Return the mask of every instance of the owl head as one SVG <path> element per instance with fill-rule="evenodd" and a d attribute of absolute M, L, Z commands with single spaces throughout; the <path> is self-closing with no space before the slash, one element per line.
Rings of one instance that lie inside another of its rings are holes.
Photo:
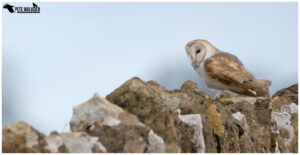
<path fill-rule="evenodd" d="M 216 48 L 210 43 L 206 40 L 202 40 L 198 39 L 200 40 L 195 40 L 188 43 L 185 48 L 188 56 L 194 68 L 198 68 L 203 61 L 207 58 L 214 54 L 216 50 Z"/>

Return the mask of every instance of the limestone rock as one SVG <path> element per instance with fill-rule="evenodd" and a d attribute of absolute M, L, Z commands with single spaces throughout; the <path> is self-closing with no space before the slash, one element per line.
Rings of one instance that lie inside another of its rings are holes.
<path fill-rule="evenodd" d="M 71 132 L 61 133 L 54 132 L 47 136 L 43 135 L 26 123 L 22 122 L 6 126 L 2 130 L 2 152 L 37 153 L 113 153 L 117 152 L 122 153 L 192 153 L 196 152 L 205 153 L 298 153 L 298 84 L 278 91 L 271 97 L 251 97 L 226 94 L 214 99 L 198 89 L 196 83 L 187 80 L 180 89 L 172 90 L 167 90 L 154 81 L 145 82 L 138 78 L 132 78 L 106 97 L 102 98 L 96 94 L 88 101 L 73 108 L 73 114 L 70 122 Z"/>
<path fill-rule="evenodd" d="M 270 99 L 262 97 L 256 98 L 226 95 L 216 100 L 212 99 L 202 92 L 197 89 L 196 84 L 191 81 L 187 81 L 182 85 L 180 90 L 171 91 L 171 93 L 179 98 L 181 114 L 200 114 L 202 118 L 204 140 L 205 142 L 205 152 L 222 152 L 226 153 L 237 152 L 270 152 L 271 122 L 271 110 L 269 106 Z"/>
<path fill-rule="evenodd" d="M 298 151 L 298 84 L 297 84 L 288 88 L 280 90 L 274 94 L 271 101 L 272 109 L 272 152 L 291 153 L 297 153 Z"/>
<path fill-rule="evenodd" d="M 90 100 L 82 104 L 78 105 L 73 108 L 73 115 L 70 123 L 72 132 L 82 131 L 87 132 L 89 135 L 99 137 L 99 141 L 101 142 L 108 152 L 140 153 L 147 152 L 165 152 L 164 140 L 158 136 L 149 128 L 140 122 L 135 116 L 128 113 L 121 108 L 116 105 L 110 103 L 105 99 L 100 97 L 99 95 L 95 94 Z"/>
<path fill-rule="evenodd" d="M 194 128 L 185 123 L 179 119 L 178 114 L 175 109 L 179 106 L 179 100 L 177 97 L 167 93 L 163 87 L 153 81 L 146 83 L 138 78 L 133 78 L 114 91 L 114 92 L 107 96 L 107 99 L 113 103 L 121 107 L 130 113 L 135 115 L 143 123 L 149 127 L 159 136 L 163 138 L 166 146 L 166 152 L 195 152 L 195 149 L 191 140 L 193 139 L 194 132 Z"/>
<path fill-rule="evenodd" d="M 2 149 L 3 153 L 35 153 L 40 152 L 44 153 L 49 152 L 49 151 L 45 149 L 46 143 L 44 139 L 45 135 L 44 135 L 40 133 L 29 125 L 24 122 L 18 122 L 15 124 L 5 126 L 2 130 Z"/>
<path fill-rule="evenodd" d="M 205 153 L 205 145 L 203 131 L 203 126 L 201 116 L 200 114 L 191 114 L 189 115 L 179 115 L 179 118 L 185 123 L 193 127 L 194 128 L 194 132 L 193 139 L 190 140 L 193 142 L 195 150 L 200 153 Z"/>
<path fill-rule="evenodd" d="M 106 152 L 106 150 L 100 142 L 98 142 L 98 137 L 92 137 L 87 134 L 88 133 L 80 132 L 63 133 L 59 134 L 54 131 L 50 136 L 46 136 L 40 133 L 30 126 L 24 122 L 18 122 L 18 123 L 6 126 L 2 130 L 2 136 L 3 134 L 2 143 L 2 151 L 5 153 L 79 153 Z"/>
<path fill-rule="evenodd" d="M 223 96 L 223 98 L 216 100 L 212 99 L 203 92 L 199 91 L 196 84 L 192 81 L 188 81 L 183 84 L 179 90 L 168 91 L 154 81 L 145 82 L 137 78 L 133 78 L 107 96 L 107 99 L 113 103 L 125 109 L 129 112 L 137 116 L 140 121 L 154 130 L 160 136 L 165 140 L 167 152 L 224 152 L 228 153 L 233 152 L 270 152 L 271 142 L 270 144 L 271 134 L 271 110 L 269 106 L 270 99 L 266 98 L 258 98 Z M 187 118 L 196 116 L 202 121 L 202 125 L 198 121 L 198 126 Z"/>
<path fill-rule="evenodd" d="M 92 152 L 104 153 L 106 152 L 106 148 L 99 142 L 98 141 L 98 137 L 92 137 L 87 134 L 88 133 L 82 132 L 77 132 L 63 133 L 59 134 L 54 132 L 49 136 L 45 137 L 45 140 L 47 144 L 45 148 L 49 150 L 52 153 L 94 153 Z"/>

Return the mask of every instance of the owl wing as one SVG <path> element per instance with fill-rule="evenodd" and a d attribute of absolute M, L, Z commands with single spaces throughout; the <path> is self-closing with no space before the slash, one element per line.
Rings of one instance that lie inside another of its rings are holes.
<path fill-rule="evenodd" d="M 204 65 L 206 73 L 209 77 L 213 78 L 226 85 L 234 85 L 250 89 L 255 88 L 266 88 L 271 85 L 271 82 L 267 80 L 255 78 L 242 63 L 237 57 L 231 54 L 223 52 L 220 52 L 215 54 L 209 58 L 204 61 Z"/>

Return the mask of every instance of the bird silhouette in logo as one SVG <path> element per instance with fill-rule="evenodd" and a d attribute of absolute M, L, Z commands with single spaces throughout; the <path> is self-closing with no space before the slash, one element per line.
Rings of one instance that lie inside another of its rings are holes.
<path fill-rule="evenodd" d="M 5 9 L 9 9 L 7 10 L 11 13 L 14 13 L 14 9 L 13 8 L 14 6 L 7 4 L 6 4 L 2 7 Z"/>
<path fill-rule="evenodd" d="M 34 3 L 32 3 L 33 7 L 36 8 L 38 7 L 38 5 Z"/>

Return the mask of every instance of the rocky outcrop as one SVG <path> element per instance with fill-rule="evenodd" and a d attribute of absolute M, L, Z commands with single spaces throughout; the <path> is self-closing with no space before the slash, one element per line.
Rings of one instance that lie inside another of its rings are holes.
<path fill-rule="evenodd" d="M 227 97 L 216 100 L 212 100 L 203 92 L 199 91 L 195 83 L 191 81 L 185 82 L 179 90 L 170 91 L 165 89 L 153 81 L 145 82 L 137 78 L 128 81 L 119 88 L 106 97 L 113 103 L 125 109 L 129 112 L 137 116 L 141 122 L 153 129 L 156 133 L 164 139 L 166 143 L 166 152 L 259 152 L 270 152 L 271 124 L 271 110 L 269 104 L 270 100 L 266 98 L 238 97 Z M 197 120 L 202 120 L 197 123 L 191 123 Z M 186 119 L 190 117 L 194 119 Z"/>
<path fill-rule="evenodd" d="M 128 113 L 121 108 L 116 105 L 112 104 L 105 99 L 100 97 L 99 95 L 95 94 L 90 100 L 84 103 L 73 108 L 73 115 L 70 124 L 72 132 L 84 131 L 85 132 L 92 136 L 99 137 L 99 141 L 103 144 L 108 152 L 120 152 L 133 153 L 156 152 L 165 152 L 164 140 L 160 137 L 155 134 L 152 130 L 143 124 L 133 115 Z"/>
<path fill-rule="evenodd" d="M 102 152 L 106 152 L 106 151 L 102 144 L 98 142 L 98 137 L 92 137 L 87 134 L 88 133 L 80 132 L 63 133 L 59 134 L 53 131 L 50 136 L 46 136 L 40 133 L 24 122 L 18 122 L 18 123 L 4 127 L 2 130 L 2 151 L 6 153 L 83 153 Z"/>
<path fill-rule="evenodd" d="M 164 96 L 161 96 L 160 90 L 164 88 L 157 85 L 153 85 L 150 83 L 145 83 L 139 79 L 135 78 L 126 83 L 111 94 L 106 98 L 111 102 L 121 107 L 130 113 L 134 114 L 140 121 L 151 128 L 156 133 L 164 139 L 166 146 L 166 152 L 192 152 L 193 149 L 192 142 L 187 139 L 193 139 L 194 128 L 180 120 L 177 112 L 171 108 L 176 108 L 177 105 L 179 105 L 179 100 L 175 98 L 164 98 Z M 166 105 L 169 104 L 170 108 Z"/>
<path fill-rule="evenodd" d="M 25 123 L 21 122 L 4 127 L 2 131 L 3 136 L 2 147 L 3 152 L 109 152 L 139 153 L 164 152 L 177 153 L 182 152 L 217 153 L 251 153 L 298 152 L 298 84 L 282 90 L 274 94 L 272 98 L 262 97 L 253 97 L 224 95 L 217 99 L 213 99 L 198 89 L 196 83 L 187 80 L 178 90 L 167 90 L 154 81 L 145 82 L 138 78 L 132 78 L 105 98 L 103 98 L 96 94 L 88 101 L 73 108 L 73 114 L 70 122 L 71 132 L 61 133 L 54 132 L 47 136 L 40 133 Z"/>
<path fill-rule="evenodd" d="M 272 152 L 291 153 L 299 152 L 298 151 L 298 85 L 294 85 L 288 88 L 284 89 L 283 89 L 274 94 L 271 101 L 272 109 L 272 145 Z"/>
<path fill-rule="evenodd" d="M 45 149 L 46 145 L 47 145 L 44 139 L 45 137 L 46 136 L 40 133 L 29 125 L 24 122 L 18 122 L 15 124 L 5 126 L 2 130 L 2 151 L 6 153 L 22 152 L 23 153 L 34 153 L 39 152 L 43 153 L 45 152 L 49 152 L 49 151 Z"/>

